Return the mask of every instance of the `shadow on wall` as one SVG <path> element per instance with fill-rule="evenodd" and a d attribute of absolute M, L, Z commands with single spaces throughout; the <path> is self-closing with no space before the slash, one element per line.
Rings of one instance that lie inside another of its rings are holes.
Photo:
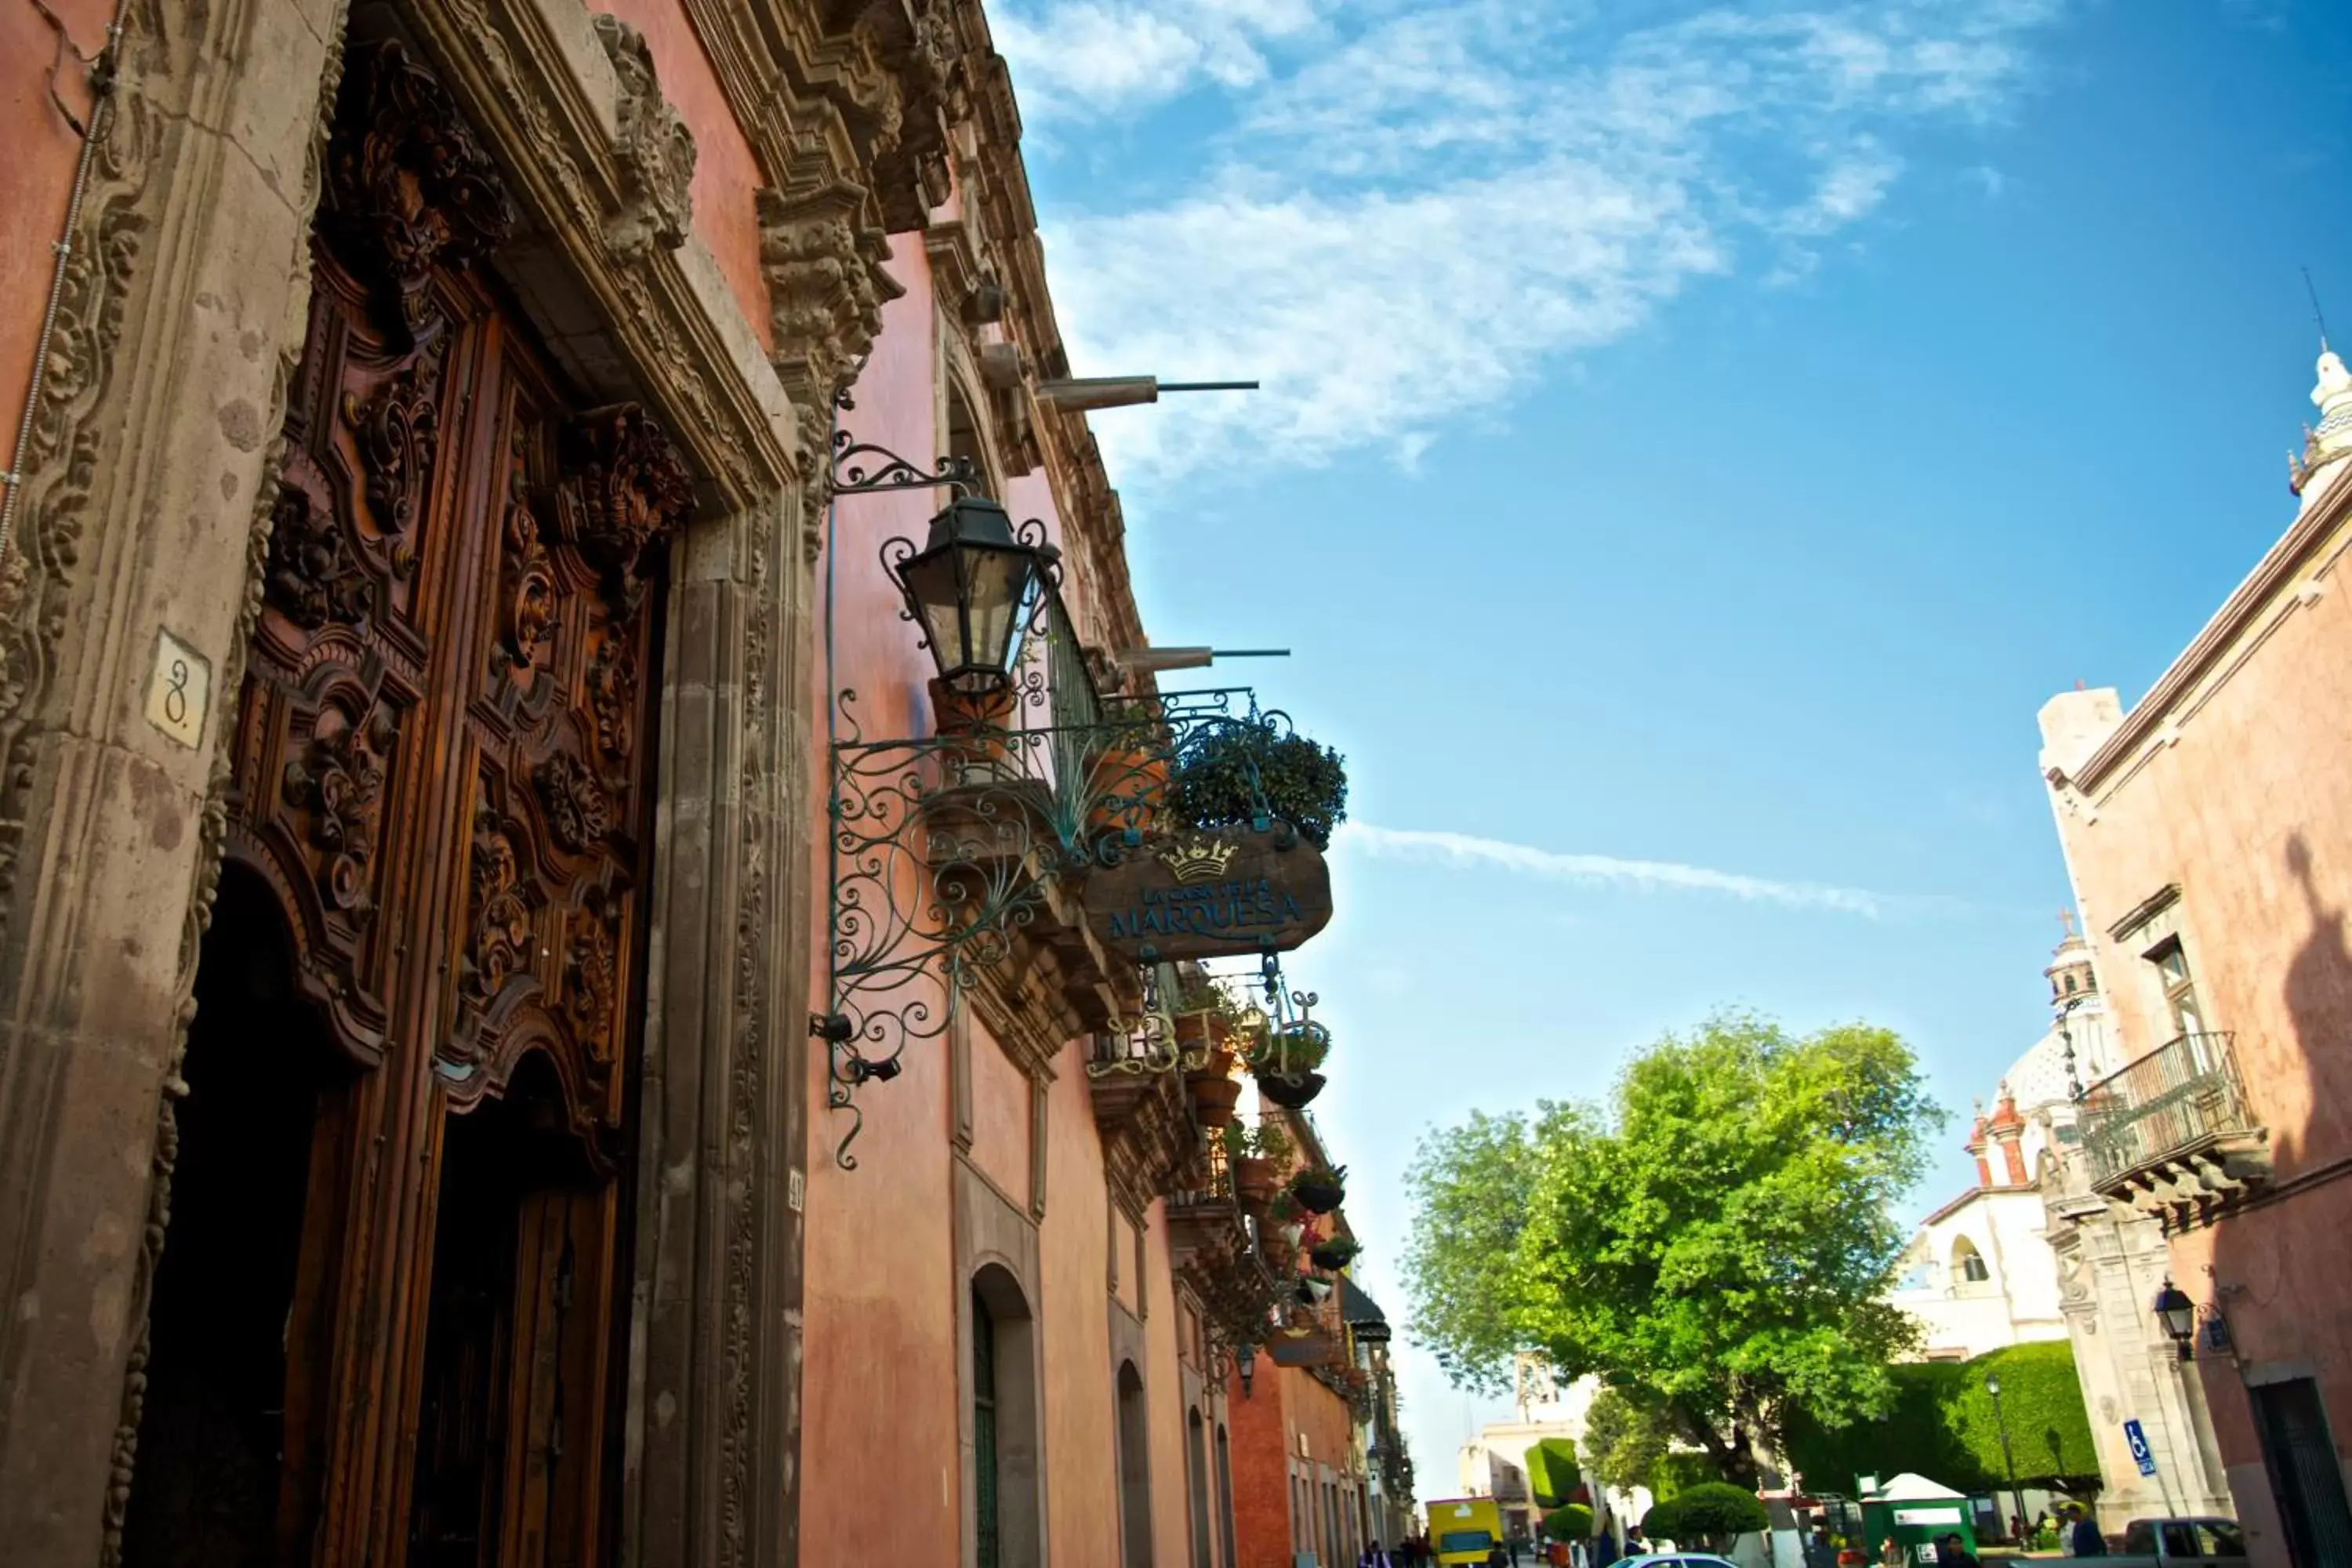
<path fill-rule="evenodd" d="M 2218 1313 L 2229 1329 L 2230 1349 L 2218 1349 L 2201 1320 L 2197 1342 L 2197 1367 L 2240 1513 L 2273 1561 L 2315 1565 L 2352 1559 L 2352 1513 L 2347 1510 L 2339 1443 L 2352 1432 L 2352 1331 L 2321 1304 L 2341 1297 L 2340 1237 L 2352 1222 L 2352 1183 L 2323 1181 L 2288 1195 L 2277 1191 L 2349 1156 L 2343 1107 L 2352 1100 L 2352 945 L 2347 942 L 2344 905 L 2328 901 L 2310 843 L 2300 830 L 2287 839 L 2282 862 L 2299 891 L 2306 930 L 2283 977 L 2281 1001 L 2290 1040 L 2238 1037 L 2237 1067 L 2267 1132 L 2273 1199 L 2200 1235 L 2210 1259 L 2204 1277 L 2178 1279 L 2205 1313 Z M 2283 897 L 2267 916 L 2289 930 L 2295 912 Z M 2193 1257 L 2200 1233 L 2191 1233 L 2187 1249 Z"/>

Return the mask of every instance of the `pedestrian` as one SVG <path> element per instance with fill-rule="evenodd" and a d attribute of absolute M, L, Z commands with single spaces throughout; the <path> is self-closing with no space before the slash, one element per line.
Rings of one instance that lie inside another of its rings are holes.
<path fill-rule="evenodd" d="M 1935 1561 L 1937 1568 L 1981 1568 L 1978 1559 L 1966 1550 L 1966 1543 L 1960 1532 L 1954 1531 L 1947 1534 L 1938 1544 Z"/>
<path fill-rule="evenodd" d="M 1595 1536 L 1588 1558 L 1591 1568 L 1610 1568 L 1619 1561 L 1618 1546 L 1611 1529 L 1604 1523 Z"/>
<path fill-rule="evenodd" d="M 1804 1557 L 1805 1568 L 1836 1568 L 1836 1550 L 1831 1540 L 1826 1523 L 1816 1521 L 1805 1543 Z"/>
<path fill-rule="evenodd" d="M 2108 1555 L 2106 1542 L 2089 1508 L 2079 1508 L 2070 1534 L 2069 1546 L 2071 1554 L 2075 1557 L 2104 1557 Z"/>
<path fill-rule="evenodd" d="M 1511 1568 L 1511 1555 L 1503 1543 L 1497 1541 L 1491 1545 L 1486 1561 L 1487 1568 Z"/>
<path fill-rule="evenodd" d="M 1904 1568 L 1911 1560 L 1902 1542 L 1890 1535 L 1883 1545 L 1880 1556 L 1881 1568 Z"/>
<path fill-rule="evenodd" d="M 2012 1515 L 2011 1531 L 2011 1541 L 2021 1546 L 2026 1543 L 2027 1539 L 2025 1520 L 2021 1514 Z"/>

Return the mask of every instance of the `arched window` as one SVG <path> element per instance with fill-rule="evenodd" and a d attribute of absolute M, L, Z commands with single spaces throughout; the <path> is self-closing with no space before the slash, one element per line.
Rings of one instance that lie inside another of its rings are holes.
<path fill-rule="evenodd" d="M 1154 1568 L 1149 1468 L 1149 1431 L 1142 1380 L 1132 1361 L 1121 1362 L 1117 1379 L 1118 1418 L 1117 1423 L 1120 1486 L 1124 1568 Z"/>
<path fill-rule="evenodd" d="M 1952 1249 L 1950 1269 L 1954 1284 L 1961 1286 L 1990 1283 L 1990 1270 L 1984 1259 L 1973 1243 L 1965 1236 L 1956 1241 Z"/>
<path fill-rule="evenodd" d="M 972 1394 L 974 1441 L 977 1555 L 980 1568 L 997 1568 L 1001 1561 L 1001 1537 L 998 1507 L 1000 1486 L 1000 1457 L 997 1404 L 995 1324 L 986 1302 L 975 1286 L 972 1303 L 973 1354 Z"/>

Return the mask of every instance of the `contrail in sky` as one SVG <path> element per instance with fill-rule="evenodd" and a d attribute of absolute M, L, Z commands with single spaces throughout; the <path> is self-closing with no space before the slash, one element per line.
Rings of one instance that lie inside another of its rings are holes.
<path fill-rule="evenodd" d="M 1462 867 L 1485 866 L 1587 885 L 1709 892 L 1796 909 L 1827 910 L 1875 919 L 1898 910 L 1960 908 L 1958 900 L 1895 895 L 1812 882 L 1781 880 L 1673 862 L 1552 851 L 1523 844 L 1449 831 L 1397 829 L 1350 822 L 1339 828 L 1339 842 L 1380 857 L 1436 860 Z"/>

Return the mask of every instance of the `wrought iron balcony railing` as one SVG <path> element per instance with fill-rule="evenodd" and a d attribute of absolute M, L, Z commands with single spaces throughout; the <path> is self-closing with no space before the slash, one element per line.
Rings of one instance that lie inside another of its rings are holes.
<path fill-rule="evenodd" d="M 2246 1099 L 2228 1032 L 2183 1034 L 2086 1089 L 2082 1101 L 2082 1141 L 2094 1186 L 2105 1189 L 2137 1180 L 2164 1182 L 2171 1166 L 2258 1140 L 2262 1131 Z"/>

